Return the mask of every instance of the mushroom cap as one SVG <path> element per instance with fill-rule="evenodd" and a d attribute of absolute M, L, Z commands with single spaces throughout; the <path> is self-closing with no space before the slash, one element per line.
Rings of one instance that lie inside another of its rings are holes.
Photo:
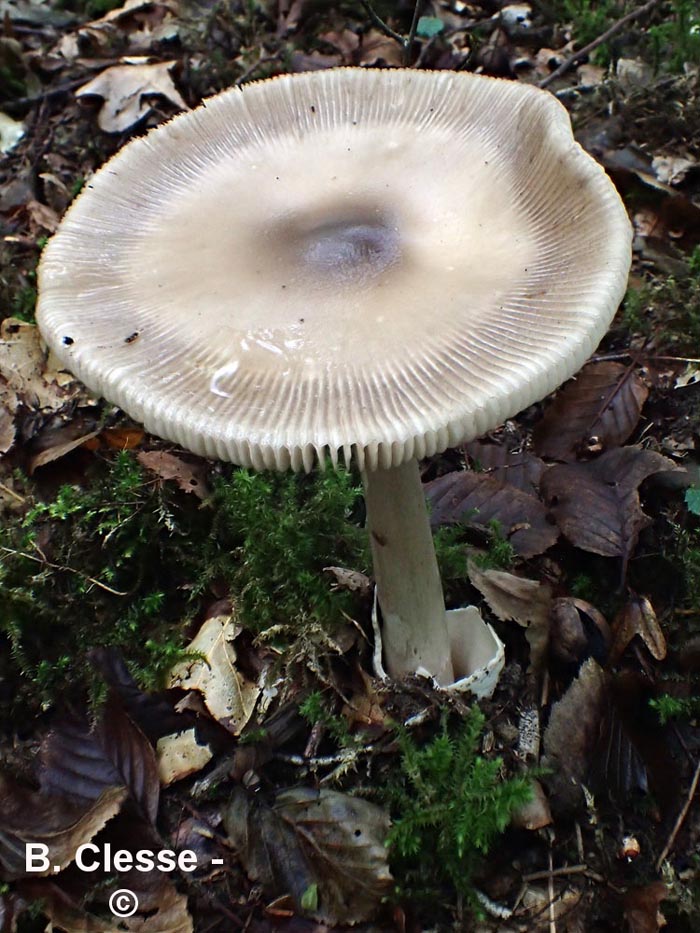
<path fill-rule="evenodd" d="M 601 339 L 624 293 L 631 254 L 631 230 L 625 209 L 604 170 L 574 141 L 567 112 L 550 94 L 517 83 L 462 73 L 340 69 L 270 79 L 225 92 L 126 146 L 92 178 L 45 249 L 40 266 L 38 323 L 47 342 L 67 368 L 154 433 L 200 454 L 259 468 L 311 468 L 316 461 L 356 458 L 362 468 L 390 467 L 476 437 L 550 392 L 579 368 Z"/>

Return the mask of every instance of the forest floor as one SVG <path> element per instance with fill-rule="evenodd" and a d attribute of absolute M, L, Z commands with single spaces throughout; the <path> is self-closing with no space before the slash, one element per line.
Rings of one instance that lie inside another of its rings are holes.
<path fill-rule="evenodd" d="M 700 12 L 694 0 L 543 0 L 507 5 L 499 0 L 333 4 L 320 0 L 0 0 L 0 880 L 0 929 L 87 931 L 375 930 L 580 931 L 700 930 L 700 255 Z M 475 604 L 506 645 L 506 664 L 494 696 L 471 706 L 416 677 L 399 683 L 377 677 L 373 665 L 372 592 L 360 477 L 352 471 L 306 476 L 255 474 L 195 456 L 155 438 L 47 359 L 34 323 L 38 258 L 66 209 L 100 166 L 126 143 L 220 90 L 270 76 L 337 66 L 466 70 L 546 87 L 569 110 L 578 142 L 604 166 L 621 194 L 635 229 L 628 295 L 604 341 L 576 379 L 486 437 L 422 465 L 449 607 Z M 81 872 L 75 849 L 94 840 L 115 849 L 192 850 L 198 864 L 143 872 L 112 865 Z M 50 866 L 28 871 L 27 845 L 48 846 Z M 118 888 L 135 895 L 134 913 L 119 920 Z"/>

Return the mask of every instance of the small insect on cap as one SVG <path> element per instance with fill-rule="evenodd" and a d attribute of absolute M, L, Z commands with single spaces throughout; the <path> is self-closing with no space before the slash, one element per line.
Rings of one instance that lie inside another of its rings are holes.
<path fill-rule="evenodd" d="M 623 205 L 602 168 L 574 142 L 567 113 L 551 95 L 521 84 L 460 73 L 342 69 L 282 77 L 227 91 L 128 145 L 93 177 L 47 246 L 41 263 L 38 318 L 43 335 L 67 368 L 154 433 L 201 454 L 259 468 L 311 468 L 318 459 L 355 458 L 364 469 L 394 466 L 479 435 L 554 389 L 580 367 L 606 330 L 625 289 L 630 258 L 631 229 Z"/>

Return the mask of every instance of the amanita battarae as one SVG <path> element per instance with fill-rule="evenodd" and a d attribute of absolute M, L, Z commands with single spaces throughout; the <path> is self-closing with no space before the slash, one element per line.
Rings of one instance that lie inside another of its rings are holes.
<path fill-rule="evenodd" d="M 126 146 L 92 178 L 45 249 L 40 268 L 38 318 L 42 333 L 61 361 L 89 386 L 159 435 L 197 453 L 255 468 L 310 470 L 325 459 L 355 461 L 363 473 L 387 667 L 394 676 L 425 669 L 444 685 L 468 673 L 469 661 L 452 656 L 443 596 L 418 469 L 418 460 L 480 435 L 553 390 L 580 367 L 604 333 L 625 291 L 630 258 L 630 226 L 623 205 L 602 168 L 574 142 L 567 114 L 554 97 L 526 85 L 462 73 L 342 69 L 277 78 L 226 92 Z"/>

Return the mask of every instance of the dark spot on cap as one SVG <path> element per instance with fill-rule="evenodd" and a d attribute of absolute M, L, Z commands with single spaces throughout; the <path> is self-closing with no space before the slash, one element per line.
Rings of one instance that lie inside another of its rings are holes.
<path fill-rule="evenodd" d="M 130 344 L 137 340 L 139 336 L 139 332 L 135 331 L 125 338 L 125 342 L 126 344 Z"/>
<path fill-rule="evenodd" d="M 62 340 L 63 345 L 68 346 L 73 345 L 74 341 L 73 337 L 68 336 L 64 336 Z"/>

